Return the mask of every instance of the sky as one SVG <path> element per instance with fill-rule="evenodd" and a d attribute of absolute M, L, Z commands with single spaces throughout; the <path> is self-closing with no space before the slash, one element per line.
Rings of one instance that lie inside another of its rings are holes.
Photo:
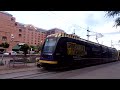
<path fill-rule="evenodd" d="M 71 34 L 75 31 L 75 34 L 81 37 L 82 38 L 87 39 L 86 34 L 87 36 L 87 29 L 88 29 L 92 32 L 88 33 L 91 35 L 89 39 L 90 41 L 97 42 L 95 38 L 96 38 L 96 33 L 100 33 L 104 36 L 100 38 L 98 38 L 98 42 L 101 44 L 111 47 L 111 39 L 115 48 L 120 50 L 120 45 L 116 45 L 120 39 L 119 40 L 120 32 L 119 34 L 120 29 L 119 27 L 117 28 L 113 27 L 115 23 L 114 22 L 115 18 L 111 17 L 108 17 L 104 11 L 4 11 L 14 15 L 12 16 L 16 18 L 16 21 L 25 24 L 31 24 L 37 27 L 49 30 L 50 29 L 55 28 L 59 28 L 65 31 L 66 33 Z M 114 32 L 116 33 L 113 33 Z"/>

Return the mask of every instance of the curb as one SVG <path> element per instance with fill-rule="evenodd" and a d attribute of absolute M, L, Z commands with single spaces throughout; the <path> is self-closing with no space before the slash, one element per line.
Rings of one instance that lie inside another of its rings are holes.
<path fill-rule="evenodd" d="M 15 70 L 7 72 L 0 73 L 0 75 L 8 74 L 20 72 L 23 72 L 35 70 L 38 68 L 34 68 L 32 69 L 23 70 L 15 71 Z"/>
<path fill-rule="evenodd" d="M 37 69 L 38 68 L 34 65 L 31 65 L 33 66 L 22 68 L 20 68 L 16 69 L 16 68 L 5 70 L 3 68 L 3 71 L 0 71 L 0 75 L 5 74 L 15 73 L 19 72 L 23 72 L 33 70 Z"/>

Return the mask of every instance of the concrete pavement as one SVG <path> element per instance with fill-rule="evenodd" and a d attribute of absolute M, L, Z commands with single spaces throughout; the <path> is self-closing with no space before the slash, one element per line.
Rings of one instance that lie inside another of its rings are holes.
<path fill-rule="evenodd" d="M 0 74 L 4 74 L 16 72 L 25 71 L 37 69 L 37 67 L 35 63 L 27 63 L 27 65 L 21 64 L 15 64 L 13 68 L 12 64 L 10 67 L 7 65 L 0 66 Z"/>

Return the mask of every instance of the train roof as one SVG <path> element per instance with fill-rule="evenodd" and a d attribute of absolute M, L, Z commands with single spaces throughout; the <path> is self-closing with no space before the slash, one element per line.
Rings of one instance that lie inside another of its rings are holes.
<path fill-rule="evenodd" d="M 113 49 L 114 48 L 110 47 L 97 43 L 91 41 L 81 38 L 78 36 L 74 34 L 70 34 L 62 33 L 56 33 L 54 34 L 48 35 L 47 38 L 52 37 L 66 37 L 71 38 L 77 40 L 84 41 L 82 42 L 87 42 L 87 43 L 96 45 L 106 47 Z"/>

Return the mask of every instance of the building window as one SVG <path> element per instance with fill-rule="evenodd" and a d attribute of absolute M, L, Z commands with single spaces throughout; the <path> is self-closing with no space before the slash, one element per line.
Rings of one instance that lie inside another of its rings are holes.
<path fill-rule="evenodd" d="M 15 19 L 11 18 L 11 22 L 12 21 Z"/>
<path fill-rule="evenodd" d="M 19 32 L 22 32 L 22 29 L 19 29 Z"/>
<path fill-rule="evenodd" d="M 2 41 L 6 41 L 7 39 L 6 35 L 5 37 L 4 35 L 2 38 Z"/>
<path fill-rule="evenodd" d="M 20 37 L 23 35 L 19 34 L 19 38 Z"/>
<path fill-rule="evenodd" d="M 15 26 L 17 26 L 17 23 L 15 23 Z"/>

